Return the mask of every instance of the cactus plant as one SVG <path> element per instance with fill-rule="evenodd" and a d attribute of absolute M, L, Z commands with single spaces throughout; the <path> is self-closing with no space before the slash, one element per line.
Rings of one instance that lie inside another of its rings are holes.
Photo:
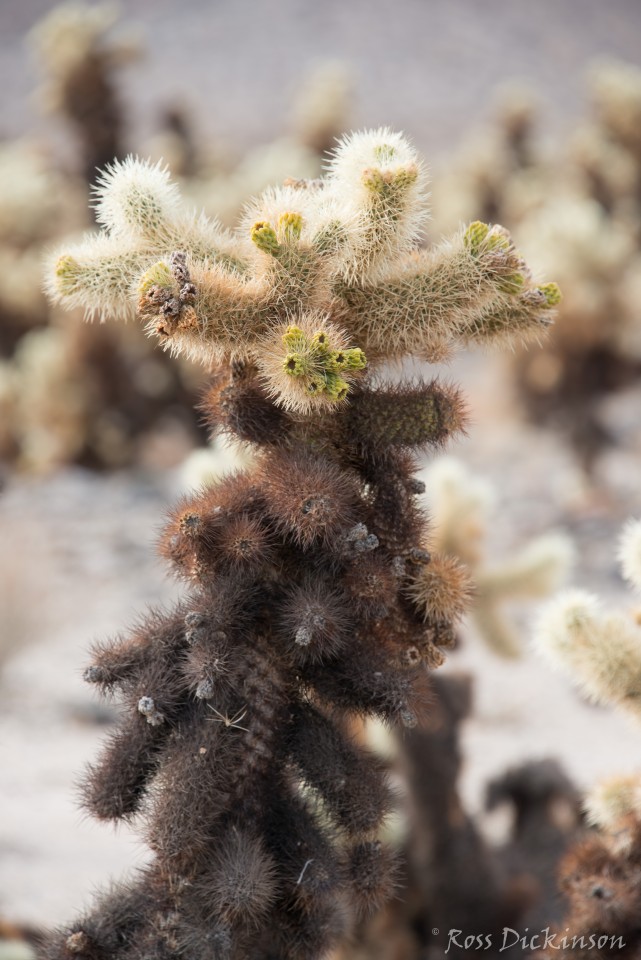
<path fill-rule="evenodd" d="M 451 563 L 453 557 L 464 563 L 475 585 L 469 614 L 476 629 L 491 649 L 501 657 L 512 658 L 519 657 L 523 650 L 517 632 L 502 608 L 511 602 L 525 601 L 547 596 L 563 585 L 573 561 L 573 544 L 565 534 L 559 531 L 549 531 L 529 541 L 516 553 L 493 565 L 487 560 L 485 539 L 491 526 L 491 511 L 495 498 L 495 491 L 487 481 L 476 476 L 461 462 L 450 456 L 440 456 L 422 474 L 428 488 L 434 529 L 431 542 L 434 549 L 443 556 L 443 563 Z M 425 570 L 424 579 L 426 588 L 436 565 Z"/>
<path fill-rule="evenodd" d="M 113 28 L 118 18 L 118 7 L 107 2 L 93 6 L 71 0 L 53 8 L 32 30 L 30 39 L 33 50 L 45 72 L 40 98 L 47 109 L 63 114 L 74 129 L 82 149 L 82 172 L 88 184 L 93 182 L 97 169 L 122 156 L 123 118 L 114 76 L 119 66 L 136 58 L 139 54 L 138 44 L 132 40 L 131 27 L 128 38 L 115 36 Z"/>
<path fill-rule="evenodd" d="M 441 587 L 431 605 L 415 588 L 431 559 L 413 454 L 440 445 L 466 422 L 459 392 L 435 381 L 386 382 L 383 364 L 408 355 L 440 359 L 458 344 L 535 336 L 549 324 L 558 291 L 552 283 L 536 287 L 503 228 L 475 223 L 435 250 L 418 250 L 417 239 L 426 215 L 426 173 L 408 140 L 387 129 L 348 136 L 339 144 L 325 179 L 271 190 L 249 205 L 241 230 L 233 236 L 204 218 L 185 214 L 164 170 L 132 159 L 107 171 L 98 189 L 97 216 L 105 231 L 58 255 L 51 267 L 50 292 L 63 303 L 105 316 L 138 315 L 164 348 L 197 357 L 216 369 L 203 408 L 212 427 L 254 446 L 253 465 L 185 498 L 172 510 L 159 549 L 190 590 L 174 610 L 154 612 L 127 637 L 97 647 L 85 677 L 106 693 L 118 693 L 126 708 L 120 727 L 84 781 L 84 804 L 99 820 L 141 819 L 154 857 L 137 878 L 100 898 L 94 910 L 49 941 L 47 957 L 306 958 L 323 956 L 361 914 L 382 903 L 394 890 L 394 864 L 377 834 L 392 799 L 376 760 L 349 739 L 350 716 L 378 716 L 394 726 L 413 726 L 424 708 L 426 671 L 439 665 L 452 638 L 452 618 L 462 610 L 467 581 L 456 563 L 437 566 Z"/>
<path fill-rule="evenodd" d="M 540 351 L 516 351 L 510 377 L 530 421 L 563 430 L 589 471 L 605 445 L 619 438 L 621 428 L 602 401 L 638 381 L 641 365 L 639 296 L 641 217 L 641 144 L 638 131 L 641 114 L 641 70 L 635 65 L 608 60 L 592 65 L 586 78 L 589 115 L 572 129 L 562 150 L 549 151 L 541 141 L 533 144 L 533 116 L 530 98 L 518 95 L 505 102 L 498 118 L 475 138 L 463 143 L 460 161 L 449 162 L 447 174 L 438 180 L 433 199 L 436 232 L 444 232 L 462 219 L 496 217 L 510 229 L 528 261 L 544 272 L 552 265 L 565 294 L 553 332 Z"/>
<path fill-rule="evenodd" d="M 639 934 L 639 865 L 641 861 L 641 776 L 638 772 L 609 778 L 599 782 L 589 791 L 584 803 L 588 819 L 598 829 L 569 851 L 560 865 L 560 886 L 568 901 L 568 910 L 563 922 L 570 944 L 563 949 L 562 956 L 592 957 L 597 946 L 600 956 L 638 956 L 641 940 Z M 553 666 L 569 674 L 587 695 L 596 702 L 613 705 L 637 722 L 640 718 L 641 642 L 638 611 L 633 618 L 604 611 L 597 597 L 586 591 L 575 590 L 559 595 L 542 614 L 535 637 L 538 650 Z M 631 520 L 624 528 L 619 541 L 619 558 L 623 575 L 637 594 L 641 593 L 641 521 Z"/>
<path fill-rule="evenodd" d="M 540 617 L 535 636 L 536 648 L 556 668 L 570 674 L 588 696 L 596 702 L 613 704 L 637 719 L 641 716 L 641 634 L 638 621 L 620 614 L 604 612 L 597 597 L 587 591 L 575 589 L 561 594 L 551 602 Z M 641 521 L 630 521 L 621 535 L 619 554 L 623 575 L 637 593 L 641 593 Z"/>

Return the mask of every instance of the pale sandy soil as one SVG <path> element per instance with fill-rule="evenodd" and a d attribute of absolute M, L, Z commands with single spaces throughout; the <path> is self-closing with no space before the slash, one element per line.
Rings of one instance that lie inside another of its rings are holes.
<path fill-rule="evenodd" d="M 152 483 L 131 476 L 99 477 L 69 471 L 48 479 L 11 481 L 0 500 L 1 566 L 6 583 L 3 618 L 21 644 L 3 672 L 0 701 L 0 911 L 6 916 L 39 924 L 62 921 L 88 900 L 91 891 L 140 862 L 145 851 L 129 830 L 92 824 L 76 809 L 74 783 L 86 762 L 95 756 L 110 713 L 99 707 L 80 677 L 90 640 L 121 630 L 147 605 L 171 600 L 177 589 L 154 558 L 153 541 L 164 506 L 176 493 L 176 478 L 166 474 Z M 630 603 L 618 578 L 612 554 L 613 536 L 628 513 L 641 514 L 641 497 L 635 488 L 641 462 L 641 437 L 631 434 L 625 451 L 619 450 L 602 460 L 599 490 L 587 490 L 565 447 L 554 437 L 505 419 L 509 407 L 492 358 L 478 356 L 458 364 L 451 375 L 467 387 L 476 418 L 468 440 L 453 446 L 453 452 L 497 484 L 498 503 L 490 538 L 492 555 L 502 557 L 530 537 L 555 526 L 569 531 L 578 543 L 580 560 L 574 580 L 626 605 Z M 566 681 L 554 676 L 528 652 L 518 664 L 498 661 L 472 633 L 445 669 L 471 669 L 476 679 L 476 709 L 465 729 L 464 791 L 471 809 L 480 808 L 483 784 L 508 765 L 529 758 L 557 756 L 583 787 L 605 773 L 629 770 L 639 763 L 639 733 L 614 713 L 583 704 Z M 515 610 L 526 640 L 529 609 Z M 638 397 L 629 401 L 638 410 Z"/>

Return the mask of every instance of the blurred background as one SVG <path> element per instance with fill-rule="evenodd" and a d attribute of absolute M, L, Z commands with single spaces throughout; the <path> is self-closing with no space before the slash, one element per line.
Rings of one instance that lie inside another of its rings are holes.
<path fill-rule="evenodd" d="M 62 238 L 93 227 L 88 191 L 98 168 L 131 152 L 167 163 L 189 202 L 233 227 L 246 199 L 286 177 L 320 176 L 324 154 L 346 130 L 381 125 L 403 130 L 424 153 L 434 178 L 429 242 L 476 218 L 505 224 L 530 263 L 565 292 L 557 325 L 545 344 L 505 356 L 476 352 L 460 357 L 444 372 L 467 392 L 472 418 L 468 437 L 423 470 L 437 540 L 470 564 L 480 586 L 476 604 L 442 676 L 464 677 L 470 701 L 447 721 L 463 755 L 457 790 L 474 827 L 495 852 L 515 842 L 515 791 L 504 787 L 501 803 L 487 802 L 488 783 L 511 767 L 554 759 L 547 797 L 570 799 L 576 820 L 575 796 L 605 774 L 634 769 L 639 737 L 617 714 L 590 705 L 529 652 L 530 624 L 542 599 L 568 581 L 590 588 L 618 607 L 631 608 L 616 566 L 616 537 L 627 516 L 641 516 L 641 7 L 636 0 L 537 0 L 395 0 L 227 2 L 132 0 L 118 5 L 3 3 L 0 48 L 0 506 L 0 936 L 65 921 L 99 885 L 140 863 L 146 852 L 134 833 L 88 822 L 75 805 L 74 782 L 116 717 L 115 707 L 98 703 L 81 680 L 90 641 L 125 628 L 146 605 L 170 601 L 178 592 L 154 556 L 154 540 L 165 506 L 185 490 L 242 462 L 248 453 L 207 439 L 194 408 L 207 373 L 157 352 L 134 326 L 100 325 L 50 307 L 42 294 L 42 259 Z M 371 730 L 371 743 L 391 754 L 382 731 Z"/>

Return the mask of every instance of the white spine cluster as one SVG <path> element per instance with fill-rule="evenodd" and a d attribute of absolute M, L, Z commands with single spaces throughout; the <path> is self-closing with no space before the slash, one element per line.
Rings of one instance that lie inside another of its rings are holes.
<path fill-rule="evenodd" d="M 624 527 L 619 540 L 618 557 L 624 578 L 637 593 L 641 593 L 641 521 L 632 518 Z"/>
<path fill-rule="evenodd" d="M 404 137 L 385 128 L 347 136 L 336 149 L 324 179 L 270 189 L 248 207 L 239 232 L 229 235 L 218 223 L 184 210 L 164 168 L 131 158 L 107 170 L 97 188 L 97 215 L 104 232 L 57 257 L 51 266 L 48 287 L 51 297 L 101 316 L 125 316 L 137 311 L 166 348 L 210 361 L 241 356 L 260 365 L 263 352 L 272 358 L 262 367 L 267 385 L 279 402 L 301 413 L 320 403 L 333 404 L 345 398 L 352 380 L 368 364 L 410 354 L 433 360 L 447 355 L 458 342 L 529 336 L 546 327 L 560 292 L 554 283 L 537 287 L 504 229 L 476 223 L 431 251 L 418 251 L 417 242 L 427 215 L 427 175 L 417 153 Z M 307 330 L 309 316 L 320 317 L 318 330 Z M 281 353 L 274 374 L 273 355 Z"/>
<path fill-rule="evenodd" d="M 555 668 L 571 676 L 574 682 L 595 702 L 615 705 L 641 721 L 641 629 L 638 623 L 623 614 L 607 612 L 595 596 L 585 591 L 573 590 L 560 595 L 551 602 L 543 612 L 535 629 L 534 640 L 536 649 Z M 625 529 L 621 540 L 620 553 L 624 576 L 638 589 L 640 581 L 639 550 L 641 539 L 641 526 L 638 521 L 632 521 Z"/>
<path fill-rule="evenodd" d="M 641 629 L 638 619 L 607 611 L 594 594 L 580 590 L 566 591 L 554 599 L 542 613 L 534 632 L 534 644 L 539 654 L 556 669 L 568 676 L 594 702 L 616 706 L 637 722 L 641 722 Z M 641 774 L 637 773 L 608 778 L 597 783 L 586 796 L 584 804 L 589 822 L 608 832 L 617 833 L 625 822 L 641 822 Z M 624 577 L 637 592 L 641 591 L 641 521 L 631 519 L 623 529 L 619 542 L 618 555 Z"/>
<path fill-rule="evenodd" d="M 641 820 L 641 775 L 637 774 L 611 777 L 600 781 L 589 791 L 584 800 L 584 807 L 588 822 L 604 830 L 611 831 L 616 830 L 620 822 L 631 815 Z"/>

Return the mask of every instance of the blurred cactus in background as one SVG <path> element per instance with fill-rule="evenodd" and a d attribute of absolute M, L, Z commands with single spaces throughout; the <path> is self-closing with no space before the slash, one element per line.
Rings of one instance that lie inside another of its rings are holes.
<path fill-rule="evenodd" d="M 481 636 L 495 653 L 503 657 L 517 657 L 523 652 L 516 627 L 511 625 L 503 609 L 506 604 L 543 598 L 560 588 L 568 575 L 574 555 L 573 542 L 563 533 L 551 531 L 525 544 L 517 554 L 492 565 L 487 562 L 484 553 L 484 544 L 491 522 L 491 513 L 496 493 L 487 482 L 476 476 L 460 462 L 451 457 L 440 457 L 423 474 L 428 489 L 433 522 L 432 547 L 447 561 L 455 558 L 466 566 L 471 578 L 473 590 L 469 606 L 471 620 Z"/>
<path fill-rule="evenodd" d="M 52 168 L 50 159 L 44 150 L 26 139 L 0 144 L 0 357 L 9 358 L 21 337 L 35 327 L 43 326 L 47 322 L 48 308 L 42 289 L 42 261 L 44 248 L 55 237 L 76 228 L 85 221 L 83 193 L 67 183 L 61 173 Z"/>
<path fill-rule="evenodd" d="M 115 78 L 121 67 L 139 56 L 139 45 L 131 39 L 131 31 L 118 37 L 114 28 L 118 20 L 118 7 L 110 3 L 91 5 L 73 1 L 55 7 L 31 32 L 30 39 L 34 53 L 46 76 L 40 94 L 42 104 L 47 111 L 64 116 L 73 128 L 80 146 L 82 161 L 81 172 L 87 183 L 93 182 L 97 170 L 123 155 L 123 113 Z"/>
<path fill-rule="evenodd" d="M 600 937 L 601 956 L 635 957 L 639 949 L 639 873 L 641 842 L 641 773 L 608 778 L 596 784 L 585 798 L 587 817 L 599 830 L 570 850 L 562 863 L 560 877 L 561 890 L 569 904 L 563 923 L 568 935 L 583 938 L 584 948 L 577 950 L 570 947 L 560 955 L 591 957 Z M 597 597 L 585 591 L 573 590 L 559 595 L 540 616 L 535 635 L 536 647 L 549 663 L 569 676 L 590 699 L 601 704 L 610 704 L 630 715 L 637 724 L 641 716 L 641 635 L 639 610 L 628 616 L 603 610 Z M 619 557 L 623 575 L 637 594 L 641 594 L 641 521 L 631 520 L 623 530 L 619 544 Z"/>
<path fill-rule="evenodd" d="M 94 469 L 112 469 L 159 458 L 171 464 L 203 437 L 194 409 L 202 379 L 194 366 L 174 363 L 156 352 L 136 327 L 115 331 L 100 325 L 85 326 L 78 315 L 71 322 L 48 304 L 42 292 L 42 254 L 55 238 L 88 225 L 86 188 L 80 180 L 62 169 L 50 151 L 19 140 L 0 149 L 0 170 L 3 189 L 0 193 L 0 407 L 3 417 L 0 439 L 0 459 L 37 474 L 72 462 Z M 110 5 L 65 4 L 52 10 L 32 31 L 31 43 L 48 73 L 46 99 L 50 110 L 70 117 L 78 128 L 85 174 L 94 180 L 97 164 L 103 165 L 122 152 L 124 113 L 115 96 L 116 73 L 138 47 L 130 40 L 118 39 L 117 10 Z"/>
<path fill-rule="evenodd" d="M 348 127 L 351 97 L 351 78 L 345 65 L 339 62 L 326 61 L 320 63 L 303 76 L 291 109 L 290 130 L 288 134 L 277 136 L 273 141 L 255 146 L 233 161 L 222 153 L 220 144 L 216 144 L 219 156 L 214 150 L 208 158 L 204 150 L 201 165 L 194 172 L 194 176 L 182 179 L 181 188 L 185 199 L 209 215 L 217 218 L 226 226 L 235 226 L 248 198 L 260 194 L 268 187 L 282 184 L 285 179 L 314 179 L 320 176 L 326 156 L 335 146 L 343 130 Z M 184 174 L 173 159 L 176 153 L 165 143 L 160 151 L 161 142 L 155 145 L 154 157 L 166 159 L 172 173 Z"/>
<path fill-rule="evenodd" d="M 349 71 L 344 63 L 327 61 L 322 62 L 305 77 L 297 94 L 293 109 L 293 125 L 296 139 L 319 156 L 323 156 L 334 148 L 343 131 L 348 125 L 351 102 L 352 82 Z"/>
<path fill-rule="evenodd" d="M 638 132 L 641 109 L 641 69 L 613 61 L 595 65 L 588 76 L 588 95 L 592 110 L 591 119 L 572 130 L 561 153 L 555 154 L 535 137 L 536 121 L 532 98 L 520 93 L 502 101 L 496 122 L 465 146 L 461 158 L 435 192 L 435 230 L 445 230 L 462 218 L 483 217 L 490 211 L 510 228 L 529 262 L 544 272 L 552 265 L 565 294 L 553 335 L 536 351 L 517 351 L 513 368 L 514 383 L 531 418 L 564 430 L 589 468 L 605 442 L 612 441 L 612 430 L 601 414 L 601 399 L 630 384 L 638 383 L 641 370 L 641 319 L 639 289 L 641 270 L 641 155 Z"/>
<path fill-rule="evenodd" d="M 215 374 L 202 407 L 212 428 L 251 444 L 256 455 L 250 467 L 185 497 L 172 512 L 161 540 L 161 552 L 191 591 L 173 611 L 155 611 L 127 637 L 97 647 L 85 679 L 124 700 L 123 720 L 85 781 L 85 806 L 101 820 L 141 820 L 154 856 L 138 877 L 100 898 L 94 910 L 50 940 L 46 957 L 277 957 L 311 960 L 341 942 L 359 918 L 384 904 L 394 894 L 394 859 L 378 833 L 393 800 L 378 761 L 348 736 L 353 717 L 377 717 L 397 728 L 418 726 L 423 716 L 429 671 L 441 664 L 467 600 L 468 578 L 459 563 L 432 555 L 420 496 L 424 485 L 414 477 L 416 452 L 438 448 L 466 422 L 460 394 L 435 380 L 386 381 L 385 366 L 409 356 L 439 361 L 461 344 L 522 341 L 548 328 L 559 293 L 555 283 L 536 284 L 505 229 L 476 222 L 430 251 L 417 248 L 426 215 L 426 176 L 421 160 L 404 137 L 384 129 L 346 136 L 337 147 L 326 177 L 269 190 L 247 208 L 241 228 L 232 234 L 207 218 L 187 213 L 165 170 L 132 158 L 106 171 L 97 192 L 97 217 L 104 230 L 52 258 L 48 283 L 53 298 L 94 315 L 138 318 L 166 351 L 194 356 Z"/>
<path fill-rule="evenodd" d="M 612 703 L 639 718 L 641 707 L 641 632 L 635 619 L 603 611 L 596 597 L 585 591 L 573 590 L 558 596 L 541 616 L 536 635 L 537 647 L 553 665 L 570 672 L 574 680 L 590 698 L 600 703 Z M 632 522 L 624 529 L 620 543 L 620 558 L 624 576 L 637 592 L 641 594 L 641 522 Z"/>
<path fill-rule="evenodd" d="M 0 405 L 3 416 L 0 443 L 0 459 L 27 471 L 42 472 L 71 463 L 103 470 L 156 462 L 174 464 L 203 436 L 194 410 L 203 379 L 200 371 L 186 359 L 178 364 L 155 352 L 136 326 L 120 331 L 96 324 L 83 329 L 79 323 L 61 322 L 58 312 L 48 305 L 41 289 L 42 252 L 56 238 L 88 224 L 83 183 L 64 169 L 52 153 L 18 141 L 1 147 L 0 170 L 6 189 L 0 195 Z M 68 169 L 80 168 L 90 183 L 97 170 L 122 155 L 127 116 L 118 91 L 120 70 L 140 54 L 141 46 L 129 24 L 119 22 L 116 6 L 66 3 L 54 8 L 31 32 L 29 41 L 44 77 L 40 102 L 75 129 L 81 161 L 64 159 Z M 187 106 L 168 106 L 161 119 L 164 128 L 149 144 L 154 153 L 161 149 L 181 179 L 188 201 L 234 222 L 247 198 L 289 175 L 315 178 L 321 171 L 321 154 L 342 128 L 350 82 L 339 64 L 322 64 L 303 82 L 294 113 L 293 134 L 252 150 L 232 170 L 219 166 L 216 152 L 195 141 Z"/>

